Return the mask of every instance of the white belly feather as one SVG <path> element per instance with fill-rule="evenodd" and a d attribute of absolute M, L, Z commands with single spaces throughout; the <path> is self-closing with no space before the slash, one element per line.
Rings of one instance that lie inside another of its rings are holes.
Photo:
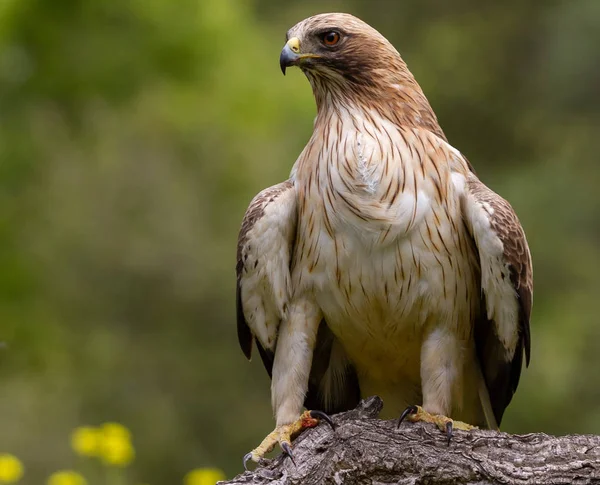
<path fill-rule="evenodd" d="M 354 134 L 350 129 L 339 153 L 321 153 L 315 175 L 309 176 L 300 165 L 295 178 L 300 196 L 299 227 L 305 238 L 295 256 L 292 285 L 298 290 L 313 293 L 329 327 L 340 341 L 357 370 L 363 395 L 378 394 L 399 405 L 421 402 L 420 369 L 424 335 L 436 328 L 447 328 L 464 343 L 466 350 L 472 347 L 471 325 L 473 313 L 471 294 L 476 291 L 477 264 L 461 218 L 459 197 L 452 179 L 453 164 L 462 169 L 448 149 L 448 165 L 434 169 L 428 162 L 434 150 L 444 150 L 444 142 L 432 136 L 432 145 L 418 158 L 403 141 L 411 138 L 411 132 L 399 133 L 396 126 L 386 135 L 376 132 L 389 127 L 380 126 L 370 130 L 376 137 Z M 382 147 L 380 139 L 390 140 L 395 147 Z M 382 153 L 395 153 L 393 158 L 382 159 Z"/>

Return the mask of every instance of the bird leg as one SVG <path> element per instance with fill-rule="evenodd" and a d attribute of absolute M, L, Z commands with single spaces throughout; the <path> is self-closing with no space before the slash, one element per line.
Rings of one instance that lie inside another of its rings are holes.
<path fill-rule="evenodd" d="M 418 421 L 436 424 L 440 430 L 446 433 L 448 446 L 449 445 L 453 435 L 453 430 L 456 429 L 467 431 L 474 429 L 476 429 L 476 427 L 460 421 L 455 421 L 448 417 L 436 414 L 431 414 L 426 411 L 420 406 L 413 405 L 406 408 L 401 415 L 397 427 L 399 428 L 402 422 L 406 419 L 412 422 L 418 422 Z"/>
<path fill-rule="evenodd" d="M 278 443 L 284 453 L 288 455 L 294 464 L 296 465 L 291 448 L 291 443 L 304 429 L 315 427 L 319 424 L 320 420 L 327 422 L 334 432 L 336 428 L 331 418 L 326 414 L 320 411 L 312 411 L 306 411 L 295 421 L 289 424 L 278 426 L 263 440 L 259 446 L 244 456 L 243 460 L 244 468 L 248 471 L 247 464 L 250 460 L 258 463 L 266 454 L 273 450 Z"/>

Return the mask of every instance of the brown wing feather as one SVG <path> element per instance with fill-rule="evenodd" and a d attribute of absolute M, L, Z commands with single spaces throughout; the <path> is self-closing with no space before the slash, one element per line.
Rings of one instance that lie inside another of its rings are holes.
<path fill-rule="evenodd" d="M 481 206 L 487 205 L 491 210 L 487 212 L 491 229 L 502 242 L 504 262 L 508 267 L 511 281 L 518 301 L 518 321 L 516 325 L 518 333 L 517 345 L 511 360 L 507 359 L 506 349 L 496 333 L 496 323 L 487 319 L 485 296 L 482 302 L 482 315 L 475 327 L 475 334 L 477 349 L 495 417 L 499 426 L 505 409 L 510 402 L 519 383 L 524 352 L 527 366 L 529 365 L 531 348 L 530 333 L 530 320 L 533 291 L 533 277 L 531 256 L 523 229 L 514 211 L 508 202 L 496 194 L 472 175 L 468 181 L 469 195 Z"/>

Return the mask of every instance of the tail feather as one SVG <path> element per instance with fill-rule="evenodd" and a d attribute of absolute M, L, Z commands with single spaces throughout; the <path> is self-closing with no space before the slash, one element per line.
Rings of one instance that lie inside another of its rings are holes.
<path fill-rule="evenodd" d="M 476 365 L 477 369 L 478 392 L 479 398 L 483 412 L 487 428 L 493 430 L 498 430 L 499 428 L 498 424 L 496 420 L 493 408 L 491 402 L 486 382 L 481 369 L 480 365 Z"/>

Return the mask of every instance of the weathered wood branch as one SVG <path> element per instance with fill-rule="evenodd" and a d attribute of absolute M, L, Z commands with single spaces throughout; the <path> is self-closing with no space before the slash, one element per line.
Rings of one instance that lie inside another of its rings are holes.
<path fill-rule="evenodd" d="M 523 435 L 513 435 L 488 430 L 456 431 L 449 447 L 444 436 L 434 425 L 418 423 L 405 423 L 398 430 L 395 422 L 376 419 L 383 405 L 379 398 L 373 397 L 363 401 L 355 410 L 334 416 L 337 427 L 335 433 L 325 424 L 304 432 L 294 443 L 295 466 L 288 457 L 281 455 L 253 471 L 244 473 L 222 485 L 294 485 L 298 484 L 309 485 L 344 484 L 355 485 L 478 484 L 600 484 L 600 436 L 578 435 L 555 437 L 539 433 Z"/>

